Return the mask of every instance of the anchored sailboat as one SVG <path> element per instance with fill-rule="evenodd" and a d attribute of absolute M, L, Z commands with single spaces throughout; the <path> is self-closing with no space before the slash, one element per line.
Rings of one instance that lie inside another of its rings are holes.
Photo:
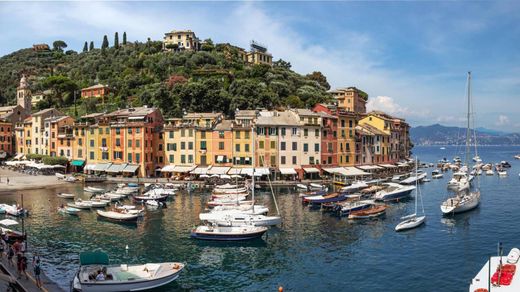
<path fill-rule="evenodd" d="M 470 128 L 471 118 L 471 72 L 468 72 L 467 107 L 467 119 L 465 165 L 467 170 L 465 175 L 467 181 L 468 187 L 457 191 L 456 196 L 449 198 L 442 203 L 440 207 L 443 214 L 450 214 L 466 212 L 475 208 L 480 204 L 480 178 L 477 178 L 477 189 L 472 192 L 469 185 L 470 179 L 469 168 L 470 158 L 470 144 L 471 132 Z"/>
<path fill-rule="evenodd" d="M 418 184 L 418 179 L 414 182 L 416 183 L 415 204 L 415 211 L 413 214 L 400 218 L 405 221 L 403 221 L 396 226 L 395 229 L 397 231 L 402 231 L 415 228 L 421 225 L 425 222 L 426 218 L 422 199 L 422 195 L 420 194 L 420 190 Z M 418 200 L 420 196 L 422 208 L 422 216 L 417 216 Z M 415 165 L 416 177 L 417 175 L 417 168 L 418 170 L 417 161 L 417 156 L 415 161 Z"/>

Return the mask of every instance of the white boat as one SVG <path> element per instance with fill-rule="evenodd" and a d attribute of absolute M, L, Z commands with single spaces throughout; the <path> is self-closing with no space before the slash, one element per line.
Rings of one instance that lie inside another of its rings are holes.
<path fill-rule="evenodd" d="M 351 212 L 366 209 L 374 205 L 376 203 L 372 200 L 363 200 L 361 201 L 349 201 L 338 203 L 336 209 L 340 216 L 348 216 Z"/>
<path fill-rule="evenodd" d="M 374 198 L 375 200 L 382 201 L 387 201 L 398 200 L 409 196 L 410 194 L 415 188 L 414 186 L 405 186 L 395 183 L 384 183 L 386 184 L 382 184 L 387 187 L 386 188 L 382 190 L 375 193 Z"/>
<path fill-rule="evenodd" d="M 447 148 L 444 147 L 440 147 L 440 150 L 445 150 Z"/>
<path fill-rule="evenodd" d="M 5 204 L 0 204 L 0 206 L 4 211 L 5 209 L 5 213 L 12 216 L 23 216 L 28 214 L 28 211 L 25 209 L 15 204 L 11 205 Z"/>
<path fill-rule="evenodd" d="M 443 178 L 443 174 L 441 173 L 436 174 L 432 175 L 433 180 L 434 179 L 438 179 Z"/>
<path fill-rule="evenodd" d="M 516 159 L 520 159 L 520 154 L 516 155 L 513 157 Z"/>
<path fill-rule="evenodd" d="M 298 183 L 297 185 L 296 183 L 296 188 L 299 189 L 308 191 L 306 190 L 308 190 L 308 186 L 303 184 Z"/>
<path fill-rule="evenodd" d="M 148 206 L 157 207 L 162 206 L 162 203 L 154 200 L 149 200 L 145 201 L 145 204 Z"/>
<path fill-rule="evenodd" d="M 71 202 L 67 203 L 67 206 L 79 209 L 91 209 L 92 207 L 92 205 L 90 201 L 84 201 L 80 199 L 79 199 L 74 202 Z"/>
<path fill-rule="evenodd" d="M 472 280 L 469 287 L 469 292 L 486 291 L 491 288 L 489 291 L 508 292 L 515 292 L 520 291 L 520 276 L 515 273 L 519 268 L 520 264 L 519 262 L 520 252 L 519 248 L 513 248 L 506 257 L 502 255 L 502 246 L 499 244 L 497 256 L 490 257 Z"/>
<path fill-rule="evenodd" d="M 134 195 L 133 198 L 135 201 L 142 202 L 150 200 L 154 200 L 156 201 L 163 202 L 167 200 L 169 195 L 164 191 L 165 190 L 161 188 L 159 189 L 152 189 L 141 195 Z"/>
<path fill-rule="evenodd" d="M 76 178 L 72 176 L 69 176 L 65 178 L 64 181 L 72 183 L 77 181 L 77 180 Z"/>
<path fill-rule="evenodd" d="M 197 239 L 205 240 L 226 241 L 235 241 L 250 240 L 259 238 L 269 229 L 264 226 L 254 226 L 250 225 L 236 226 L 231 226 L 203 225 L 197 227 L 191 231 L 191 237 Z"/>
<path fill-rule="evenodd" d="M 65 193 L 59 193 L 58 192 L 57 197 L 62 198 L 69 199 L 73 199 L 75 198 L 75 194 Z"/>
<path fill-rule="evenodd" d="M 135 221 L 139 218 L 139 214 L 134 213 L 132 212 L 128 212 L 124 210 L 118 211 L 111 211 L 97 210 L 97 215 L 103 218 L 114 221 L 124 221 L 126 222 L 131 221 Z"/>
<path fill-rule="evenodd" d="M 325 190 L 326 188 L 325 186 L 320 184 L 314 183 L 310 183 L 309 185 L 309 189 L 312 190 Z"/>
<path fill-rule="evenodd" d="M 93 208 L 103 208 L 107 206 L 110 202 L 109 200 L 105 200 L 92 198 L 90 201 L 92 209 Z"/>
<path fill-rule="evenodd" d="M 420 190 L 418 185 L 418 181 L 416 181 L 415 202 L 415 211 L 413 214 L 400 218 L 405 221 L 403 221 L 398 224 L 395 228 L 396 231 L 402 231 L 412 229 L 418 227 L 424 223 L 426 219 L 423 203 L 422 197 L 420 194 Z M 422 207 L 422 211 L 423 215 L 421 216 L 417 216 L 417 212 L 418 204 L 419 196 L 420 198 Z M 416 159 L 416 174 L 417 172 L 417 157 Z"/>
<path fill-rule="evenodd" d="M 473 157 L 473 161 L 476 162 L 482 162 L 482 158 L 481 160 L 480 156 L 477 155 Z"/>
<path fill-rule="evenodd" d="M 112 199 L 119 200 L 124 198 L 128 196 L 127 194 L 118 193 L 112 192 L 106 192 L 108 193 L 104 193 L 103 195 L 110 198 L 112 201 Z"/>
<path fill-rule="evenodd" d="M 270 209 L 262 205 L 249 205 L 235 205 L 233 206 L 218 206 L 214 207 L 211 211 L 211 213 L 225 212 L 232 213 L 250 214 L 257 215 L 264 215 L 268 213 Z"/>
<path fill-rule="evenodd" d="M 203 221 L 211 222 L 220 226 L 240 226 L 244 225 L 265 226 L 273 226 L 281 224 L 281 218 L 282 217 L 278 216 L 253 215 L 240 213 L 216 212 L 218 213 L 203 213 L 199 214 L 199 219 Z"/>
<path fill-rule="evenodd" d="M 137 291 L 146 290 L 159 287 L 167 284 L 177 279 L 180 273 L 186 266 L 182 263 L 175 262 L 155 263 L 150 263 L 138 265 L 130 265 L 126 264 L 114 265 L 110 265 L 108 257 L 105 253 L 99 252 L 80 253 L 80 267 L 72 282 L 72 291 L 93 292 Z M 104 280 L 96 280 L 99 271 L 103 272 Z"/>
<path fill-rule="evenodd" d="M 370 186 L 364 181 L 353 181 L 351 185 L 343 187 L 339 190 L 342 192 L 346 192 L 349 193 L 358 191 L 359 190 L 364 188 L 368 188 Z"/>
<path fill-rule="evenodd" d="M 60 207 L 59 209 L 58 207 L 58 212 L 65 214 L 73 215 L 77 215 L 81 210 L 76 208 L 70 207 Z"/>
<path fill-rule="evenodd" d="M 99 200 L 103 200 L 113 202 L 117 201 L 122 198 L 117 196 L 118 197 L 108 195 L 105 193 L 106 194 L 101 194 L 95 195 L 90 199 Z"/>
<path fill-rule="evenodd" d="M 472 192 L 468 190 L 462 192 L 458 192 L 456 196 L 449 198 L 441 204 L 441 210 L 443 214 L 454 214 L 469 211 L 475 208 L 479 205 L 480 201 L 480 191 Z"/>
<path fill-rule="evenodd" d="M 499 171 L 498 174 L 500 177 L 506 177 L 508 175 L 507 171 Z"/>
<path fill-rule="evenodd" d="M 255 203 L 251 200 L 245 200 L 239 201 L 235 200 L 231 201 L 215 200 L 212 200 L 207 203 L 208 208 L 213 208 L 219 206 L 250 206 L 254 204 Z"/>
<path fill-rule="evenodd" d="M 102 193 L 106 192 L 105 189 L 93 187 L 90 186 L 85 188 L 84 189 L 85 192 L 94 193 Z"/>
<path fill-rule="evenodd" d="M 392 182 L 396 182 L 397 183 L 403 180 L 407 175 L 405 174 L 396 174 L 398 175 L 394 175 L 391 180 Z"/>
<path fill-rule="evenodd" d="M 59 179 L 65 179 L 66 177 L 64 174 L 60 173 L 55 173 L 55 176 Z"/>
<path fill-rule="evenodd" d="M 211 192 L 215 195 L 222 194 L 230 194 L 243 193 L 247 193 L 248 191 L 249 190 L 245 187 L 239 187 L 241 188 L 227 189 L 213 189 L 213 192 Z"/>

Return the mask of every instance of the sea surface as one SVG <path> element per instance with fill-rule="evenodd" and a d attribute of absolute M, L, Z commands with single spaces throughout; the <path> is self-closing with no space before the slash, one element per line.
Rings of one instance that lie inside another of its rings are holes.
<path fill-rule="evenodd" d="M 503 242 L 506 254 L 511 247 L 520 247 L 518 224 L 520 220 L 520 161 L 512 159 L 514 155 L 520 153 L 520 147 L 482 147 L 479 154 L 485 162 L 509 161 L 513 167 L 508 170 L 509 177 L 481 176 L 482 201 L 479 208 L 473 211 L 447 218 L 442 217 L 439 206 L 448 194 L 446 184 L 452 173 L 447 173 L 444 178 L 421 185 L 427 219 L 426 226 L 398 234 L 394 230 L 401 217 L 414 211 L 414 201 L 392 204 L 385 217 L 375 220 L 355 222 L 303 207 L 294 188 L 276 188 L 275 191 L 284 225 L 270 230 L 262 240 L 238 243 L 218 243 L 197 241 L 189 238 L 190 229 L 199 223 L 198 217 L 209 195 L 197 192 L 191 194 L 181 193 L 163 209 L 146 212 L 143 220 L 133 227 L 98 220 L 93 211 L 84 211 L 77 217 L 59 214 L 55 209 L 66 200 L 55 197 L 56 192 L 75 192 L 86 198 L 79 184 L 62 187 L 20 192 L 0 196 L 0 203 L 20 202 L 24 193 L 24 206 L 32 212 L 24 223 L 29 236 L 29 249 L 42 255 L 44 272 L 66 289 L 78 266 L 78 252 L 100 249 L 108 253 L 113 263 L 134 263 L 174 261 L 186 262 L 188 266 L 177 281 L 156 291 L 276 291 L 280 285 L 287 291 L 467 291 L 470 281 L 483 265 L 489 256 L 495 254 L 497 242 Z M 434 162 L 445 157 L 449 159 L 461 154 L 461 147 L 446 147 L 445 151 L 437 147 L 416 147 L 413 152 L 423 162 Z M 270 192 L 261 192 L 257 197 L 274 211 L 275 207 Z"/>

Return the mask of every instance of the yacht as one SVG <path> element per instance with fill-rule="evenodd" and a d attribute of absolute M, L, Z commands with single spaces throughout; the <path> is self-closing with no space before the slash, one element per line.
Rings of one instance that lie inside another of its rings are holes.
<path fill-rule="evenodd" d="M 390 201 L 402 199 L 408 197 L 410 194 L 415 188 L 415 186 L 405 186 L 395 183 L 384 183 L 386 184 L 382 184 L 387 187 L 386 188 L 382 190 L 375 193 L 374 198 L 375 200 L 380 201 Z"/>

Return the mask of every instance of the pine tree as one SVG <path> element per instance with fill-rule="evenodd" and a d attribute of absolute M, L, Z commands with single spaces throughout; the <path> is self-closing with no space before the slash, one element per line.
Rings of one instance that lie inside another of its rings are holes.
<path fill-rule="evenodd" d="M 94 42 L 92 41 L 90 42 L 89 51 L 92 51 L 94 48 Z"/>
<path fill-rule="evenodd" d="M 107 35 L 104 35 L 102 44 L 101 49 L 103 50 L 109 47 L 109 43 L 108 40 Z"/>
<path fill-rule="evenodd" d="M 117 48 L 115 49 L 119 48 L 119 41 L 118 32 L 115 32 L 114 39 L 114 48 Z"/>
<path fill-rule="evenodd" d="M 127 36 L 125 31 L 123 34 L 122 44 L 125 45 L 127 44 Z"/>
<path fill-rule="evenodd" d="M 83 52 L 88 52 L 88 45 L 87 41 L 85 41 L 83 49 Z"/>

